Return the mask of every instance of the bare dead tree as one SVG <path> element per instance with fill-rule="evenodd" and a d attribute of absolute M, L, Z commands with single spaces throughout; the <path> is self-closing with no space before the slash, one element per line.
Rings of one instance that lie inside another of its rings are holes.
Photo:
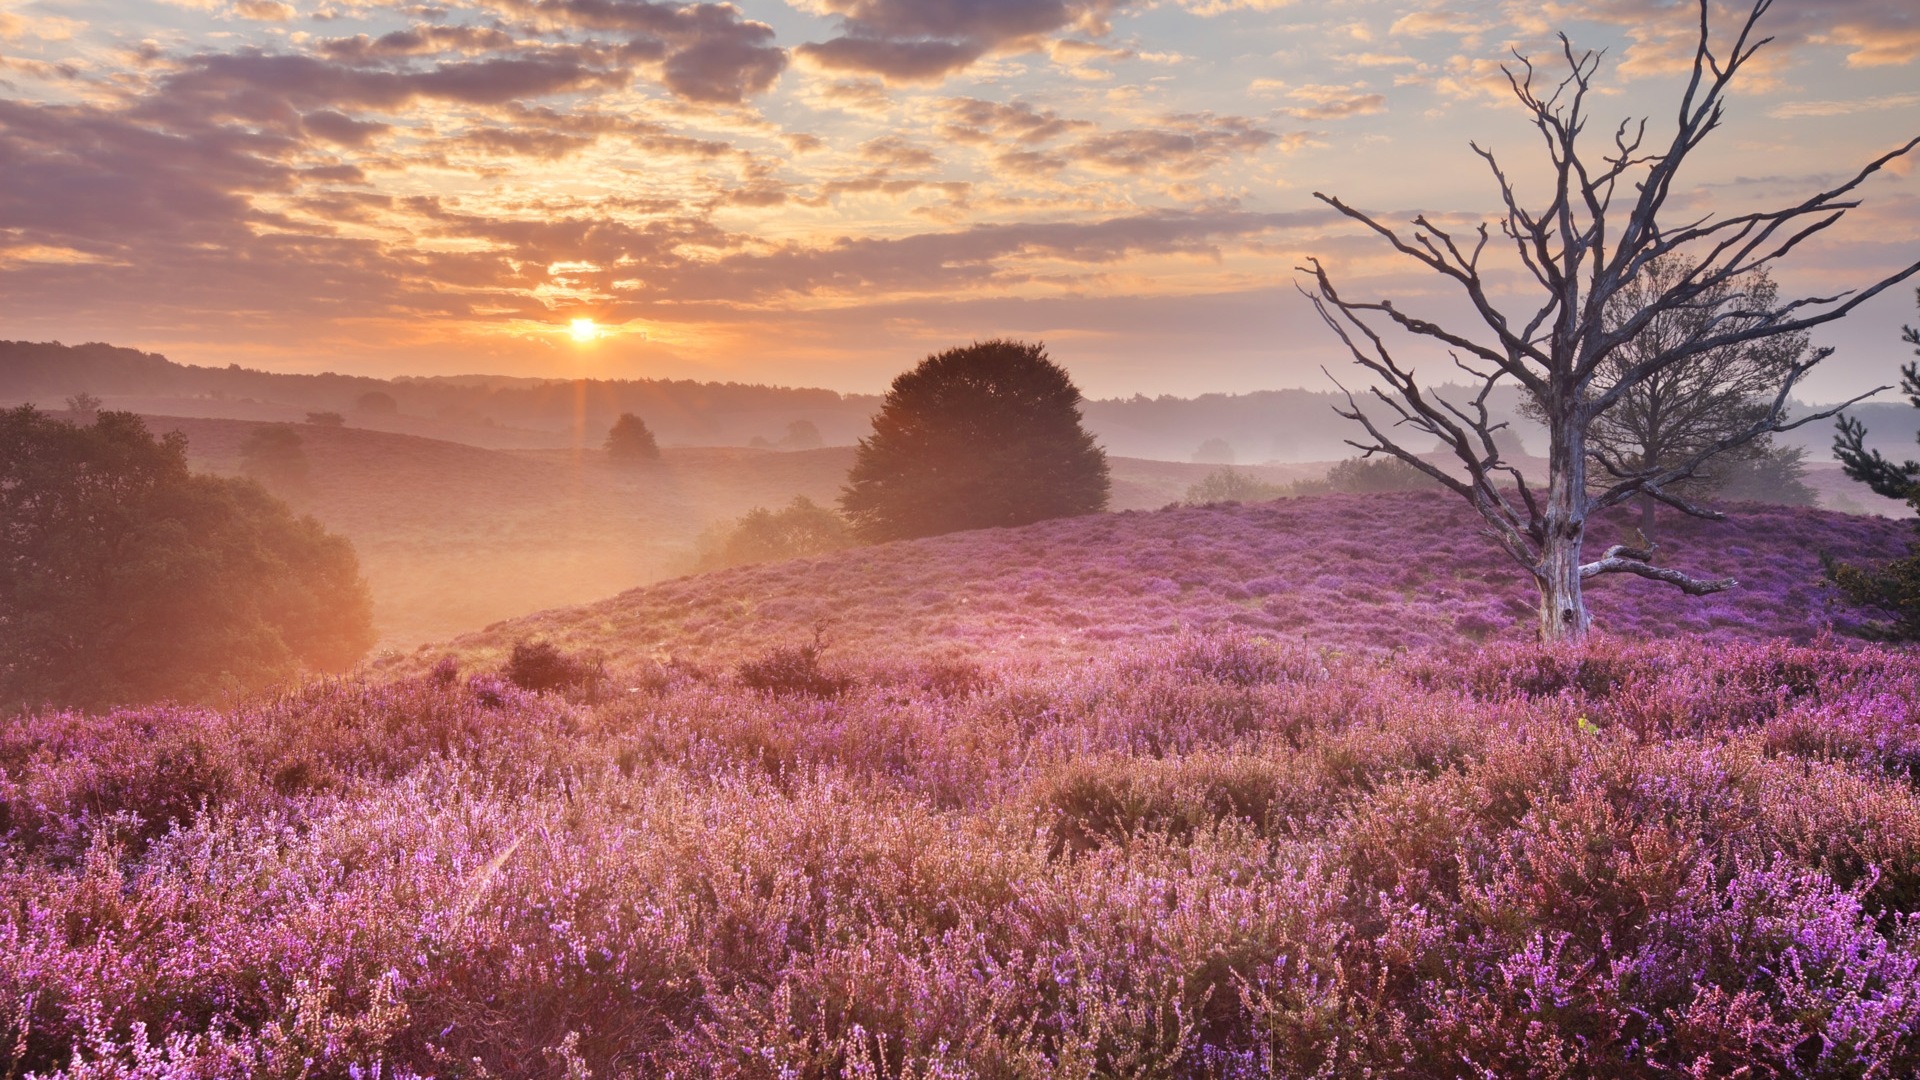
<path fill-rule="evenodd" d="M 1763 419 L 1780 384 L 1811 349 L 1808 333 L 1781 335 L 1706 351 L 1638 380 L 1612 408 L 1595 416 L 1586 433 L 1589 465 L 1615 476 L 1658 472 L 1663 467 L 1690 459 L 1702 449 Z M 1594 390 L 1604 393 L 1649 360 L 1702 332 L 1704 321 L 1722 317 L 1736 324 L 1740 318 L 1726 313 L 1732 305 L 1749 304 L 1768 309 L 1777 302 L 1777 288 L 1762 267 L 1742 282 L 1729 281 L 1703 294 L 1684 309 L 1669 310 L 1645 324 L 1639 335 L 1612 351 L 1596 376 Z M 1775 452 L 1770 432 L 1726 453 L 1712 465 L 1714 475 L 1702 474 L 1666 485 L 1666 492 L 1680 497 L 1691 515 L 1718 520 L 1725 516 L 1694 501 L 1697 494 L 1713 494 L 1729 474 L 1719 465 L 1756 464 Z M 1653 261 L 1610 299 L 1607 317 L 1616 322 L 1633 317 L 1671 286 L 1683 269 L 1671 258 Z M 1639 532 L 1643 547 L 1655 544 L 1657 498 L 1644 490 L 1637 500 L 1641 510 Z M 1540 423 L 1545 417 L 1535 401 L 1523 399 L 1519 413 Z"/>
<path fill-rule="evenodd" d="M 1698 45 L 1670 144 L 1646 149 L 1646 120 L 1622 122 L 1598 160 L 1585 158 L 1586 98 L 1602 57 L 1559 38 L 1570 73 L 1547 91 L 1537 87 L 1533 63 L 1518 54 L 1506 77 L 1545 143 L 1554 185 L 1544 208 L 1528 209 L 1491 151 L 1471 145 L 1493 173 L 1505 207 L 1498 226 L 1538 290 L 1539 306 L 1512 318 L 1495 301 L 1481 266 L 1492 236 L 1488 223 L 1459 238 L 1418 215 L 1410 238 L 1333 196 L 1315 196 L 1375 232 L 1401 253 L 1459 287 L 1482 326 L 1454 330 L 1401 311 L 1390 300 L 1358 301 L 1342 296 L 1317 258 L 1301 269 L 1314 278 L 1313 304 L 1359 365 L 1374 377 L 1371 394 L 1393 419 L 1384 425 L 1365 413 L 1350 391 L 1342 415 L 1361 424 L 1371 441 L 1351 443 L 1367 454 L 1386 453 L 1419 468 L 1473 504 L 1503 548 L 1539 585 L 1539 634 L 1546 640 L 1579 638 L 1590 628 L 1581 586 L 1595 576 L 1625 573 L 1670 584 L 1693 596 L 1734 587 L 1731 579 L 1704 580 L 1654 562 L 1653 550 L 1615 544 L 1594 561 L 1581 561 L 1588 517 L 1644 495 L 1679 509 L 1700 510 L 1670 489 L 1712 458 L 1763 436 L 1834 416 L 1842 406 L 1789 420 L 1785 412 L 1793 387 L 1831 351 L 1818 348 L 1792 359 L 1756 418 L 1676 459 L 1651 463 L 1608 462 L 1590 485 L 1588 433 L 1596 421 L 1650 379 L 1701 355 L 1808 330 L 1837 319 L 1920 269 L 1920 261 L 1864 289 L 1788 300 L 1761 296 L 1747 283 L 1859 204 L 1853 194 L 1867 178 L 1920 144 L 1918 137 L 1870 162 L 1845 182 L 1781 209 L 1664 222 L 1660 219 L 1688 156 L 1722 124 L 1728 84 L 1765 44 L 1754 32 L 1773 0 L 1755 0 L 1729 50 L 1719 53 L 1709 35 L 1707 0 L 1700 0 Z M 1488 402 L 1496 388 L 1510 382 L 1537 405 L 1550 436 L 1545 489 L 1536 488 L 1497 448 Z M 1478 391 L 1464 403 L 1441 399 L 1387 345 L 1388 327 L 1445 348 Z M 1655 321 L 1705 306 L 1712 308 L 1662 347 L 1622 365 L 1609 361 Z M 1642 279 L 1658 259 L 1686 268 L 1623 318 L 1614 299 Z M 1449 469 L 1427 462 L 1386 433 L 1395 426 L 1438 438 L 1456 460 Z"/>

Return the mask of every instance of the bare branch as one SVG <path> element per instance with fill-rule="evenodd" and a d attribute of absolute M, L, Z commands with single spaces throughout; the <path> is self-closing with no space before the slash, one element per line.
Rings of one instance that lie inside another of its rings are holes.
<path fill-rule="evenodd" d="M 1606 574 L 1626 573 L 1674 585 L 1687 595 L 1696 596 L 1708 595 L 1737 587 L 1738 581 L 1732 578 L 1710 579 L 1698 579 L 1676 569 L 1655 566 L 1633 558 L 1611 555 L 1600 560 L 1582 565 L 1578 570 L 1582 580 Z"/>
<path fill-rule="evenodd" d="M 1770 40 L 1757 31 L 1774 0 L 1751 0 L 1730 36 L 1712 37 L 1709 0 L 1697 0 L 1698 38 L 1672 132 L 1649 148 L 1647 120 L 1622 121 L 1606 132 L 1600 152 L 1586 152 L 1587 106 L 1603 53 L 1577 50 L 1564 34 L 1557 41 L 1567 74 L 1549 84 L 1521 53 L 1502 71 L 1546 152 L 1548 191 L 1530 208 L 1492 150 L 1470 144 L 1492 174 L 1502 209 L 1496 225 L 1538 291 L 1511 315 L 1493 301 L 1483 262 L 1494 228 L 1482 221 L 1470 240 L 1418 213 L 1404 232 L 1325 193 L 1315 196 L 1462 291 L 1479 323 L 1469 327 L 1440 325 L 1400 310 L 1391 299 L 1357 300 L 1339 294 L 1321 263 L 1310 260 L 1316 310 L 1375 382 L 1370 391 L 1393 424 L 1369 419 L 1352 393 L 1339 413 L 1361 424 L 1372 441 L 1353 444 L 1363 452 L 1398 456 L 1471 502 L 1504 548 L 1541 583 L 1543 634 L 1576 637 L 1586 626 L 1579 581 L 1598 574 L 1627 573 L 1664 581 L 1696 595 L 1733 586 L 1652 565 L 1651 552 L 1617 547 L 1596 563 L 1579 563 L 1588 516 L 1636 497 L 1701 516 L 1715 515 L 1683 487 L 1715 456 L 1836 413 L 1844 406 L 1786 419 L 1791 389 L 1829 353 L 1808 349 L 1807 332 L 1844 317 L 1886 289 L 1920 275 L 1920 260 L 1859 290 L 1779 300 L 1765 271 L 1832 228 L 1852 208 L 1866 179 L 1920 146 L 1918 137 L 1876 158 L 1842 181 L 1786 207 L 1662 223 L 1686 159 L 1723 123 L 1730 84 Z M 1522 389 L 1523 410 L 1536 411 L 1549 431 L 1545 485 L 1537 491 L 1493 443 L 1501 423 L 1490 413 L 1489 394 L 1510 379 Z M 1455 369 L 1479 383 L 1473 399 L 1433 394 L 1389 349 L 1384 335 L 1397 332 L 1446 346 Z M 1458 464 L 1441 468 L 1392 441 L 1391 426 L 1435 437 Z M 1589 489 L 1590 464 L 1606 481 Z"/>

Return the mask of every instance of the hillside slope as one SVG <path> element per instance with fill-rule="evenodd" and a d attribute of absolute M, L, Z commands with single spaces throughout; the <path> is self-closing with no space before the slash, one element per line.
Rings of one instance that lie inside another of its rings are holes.
<path fill-rule="evenodd" d="M 1230 627 L 1344 648 L 1411 649 L 1531 637 L 1534 590 L 1479 529 L 1468 507 L 1437 493 L 1337 496 L 1057 520 L 1024 528 L 985 530 L 858 549 L 820 558 L 737 568 L 639 589 L 593 605 L 511 621 L 452 642 L 451 651 L 490 663 L 521 638 L 544 638 L 568 648 L 601 650 L 616 663 L 668 657 L 727 664 L 777 645 L 807 641 L 819 627 L 832 652 L 857 656 L 949 655 L 1054 658 L 1101 655 L 1120 643 Z M 1824 582 L 1820 554 L 1854 561 L 1897 556 L 1914 533 L 1906 523 L 1813 510 L 1745 506 L 1726 522 L 1675 522 L 1664 544 L 1664 562 L 1701 574 L 1738 576 L 1742 588 L 1698 600 L 1640 578 L 1602 578 L 1588 592 L 1598 627 L 1627 636 L 1695 635 L 1715 641 L 1816 638 L 1828 625 L 1843 633 L 1858 629 L 1859 618 Z M 427 650 L 393 664 L 397 671 L 418 667 L 440 652 Z M 1596 525 L 1595 550 L 1608 541 L 1611 525 Z"/>
<path fill-rule="evenodd" d="M 383 647 L 403 648 L 477 629 L 495 621 L 555 607 L 585 603 L 685 571 L 703 529 L 736 519 L 755 507 L 777 508 L 802 495 L 826 505 L 835 500 L 854 455 L 852 446 L 785 452 L 726 447 L 669 448 L 657 465 L 621 467 L 594 450 L 503 450 L 356 427 L 297 425 L 310 469 L 306 485 L 278 493 L 354 543 L 374 592 L 376 625 Z M 1212 466 L 1113 458 L 1115 509 L 1145 509 L 1176 500 Z M 240 471 L 240 443 L 261 425 L 245 420 L 148 416 L 151 429 L 185 433 L 194 468 L 229 474 Z M 1248 470 L 1279 483 L 1315 471 L 1305 466 Z"/>

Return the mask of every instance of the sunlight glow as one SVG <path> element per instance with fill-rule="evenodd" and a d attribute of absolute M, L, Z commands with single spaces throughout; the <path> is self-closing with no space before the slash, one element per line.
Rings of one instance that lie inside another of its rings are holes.
<path fill-rule="evenodd" d="M 577 342 L 583 343 L 593 341 L 599 336 L 600 332 L 594 320 L 590 318 L 576 318 L 571 321 L 570 332 L 573 339 Z"/>

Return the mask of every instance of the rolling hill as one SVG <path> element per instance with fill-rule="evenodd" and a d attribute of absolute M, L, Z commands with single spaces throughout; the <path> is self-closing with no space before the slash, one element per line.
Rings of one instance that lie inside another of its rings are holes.
<path fill-rule="evenodd" d="M 614 465 L 598 452 L 562 449 L 507 451 L 358 427 L 334 427 L 297 425 L 310 466 L 306 485 L 277 492 L 354 543 L 374 593 L 376 627 L 386 648 L 411 647 L 541 609 L 584 603 L 685 571 L 702 530 L 737 518 L 755 507 L 778 508 L 800 494 L 829 505 L 837 495 L 853 456 L 852 446 L 785 452 L 734 447 L 670 447 L 656 465 L 631 468 Z M 1146 509 L 1176 500 L 1214 466 L 1117 458 L 1112 461 L 1115 509 Z M 247 420 L 148 416 L 151 429 L 185 433 L 194 467 L 223 474 L 240 470 L 240 443 L 261 425 Z M 1251 474 L 1279 484 L 1317 472 L 1313 466 L 1251 467 Z"/>
<path fill-rule="evenodd" d="M 1211 1080 L 1562 1076 L 1907 1077 L 1920 1071 L 1920 655 L 1818 636 L 1835 610 L 1812 553 L 1882 553 L 1910 534 L 1903 524 L 1810 511 L 1756 510 L 1729 524 L 1673 530 L 1676 562 L 1749 573 L 1751 588 L 1701 604 L 1625 581 L 1593 590 L 1606 635 L 1569 647 L 1521 643 L 1514 582 L 1444 499 L 1414 493 L 1098 516 L 897 544 L 668 582 L 589 607 L 527 619 L 351 677 L 316 680 L 219 710 L 154 706 L 97 716 L 41 710 L 0 723 L 0 1070 L 37 1077 L 1017 1078 L 1152 1077 Z M 503 676 L 497 652 L 526 634 L 612 653 L 615 679 L 533 691 Z M 793 648 L 827 617 L 827 663 Z"/>
<path fill-rule="evenodd" d="M 559 448 L 596 445 L 617 414 L 631 410 L 646 419 L 665 445 L 750 446 L 755 438 L 777 444 L 791 423 L 803 420 L 815 426 L 826 444 L 849 444 L 867 434 L 881 398 L 876 394 L 845 394 L 819 389 L 668 380 L 565 380 L 480 376 L 382 379 L 334 374 L 295 374 L 178 364 L 160 355 L 110 346 L 0 341 L 0 403 L 32 401 L 51 409 L 81 390 L 104 398 L 108 407 L 146 413 L 297 422 L 309 411 L 341 411 L 356 426 L 502 448 Z M 1354 428 L 1332 411 L 1339 398 L 1330 393 L 1291 389 L 1181 397 L 1094 399 L 1083 402 L 1084 422 L 1112 455 L 1186 462 L 1209 440 L 1224 440 L 1238 462 L 1315 462 L 1346 457 Z M 1869 444 L 1891 455 L 1911 455 L 1920 412 L 1896 401 L 1867 402 L 1849 410 L 1869 428 Z M 1830 426 L 1813 425 L 1780 435 L 1781 442 L 1805 448 L 1816 464 L 1829 460 Z M 1517 415 L 1515 394 L 1498 393 L 1491 405 L 1538 452 L 1541 432 Z M 392 399 L 396 412 L 360 409 L 361 396 L 376 392 Z"/>
<path fill-rule="evenodd" d="M 1324 497 L 1100 515 L 859 548 L 818 558 L 742 567 L 652 585 L 585 607 L 516 619 L 452 641 L 450 652 L 473 662 L 495 663 L 517 640 L 541 639 L 631 665 L 673 658 L 723 665 L 773 645 L 806 642 L 818 628 L 832 650 L 854 656 L 1092 658 L 1123 644 L 1232 629 L 1348 649 L 1417 651 L 1469 642 L 1521 641 L 1532 637 L 1533 588 L 1479 529 L 1470 509 L 1440 492 Z M 1590 583 L 1588 597 L 1598 627 L 1629 638 L 1693 637 L 1705 641 L 1813 640 L 1829 627 L 1846 634 L 1862 619 L 1823 581 L 1822 555 L 1850 561 L 1896 557 L 1914 535 L 1909 523 L 1815 510 L 1743 505 L 1727 521 L 1671 520 L 1662 560 L 1699 574 L 1740 578 L 1743 587 L 1698 600 L 1640 578 L 1613 577 Z M 393 663 L 391 670 L 417 670 L 442 652 L 431 648 Z M 1608 541 L 1610 522 L 1600 522 L 1592 542 L 1596 551 Z"/>

